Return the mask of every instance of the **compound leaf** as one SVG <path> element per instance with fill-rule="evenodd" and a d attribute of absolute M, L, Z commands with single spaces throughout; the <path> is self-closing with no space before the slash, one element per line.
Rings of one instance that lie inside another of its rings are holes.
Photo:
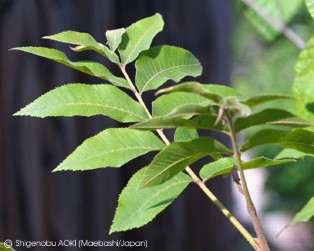
<path fill-rule="evenodd" d="M 217 141 L 207 137 L 201 137 L 190 141 L 178 142 L 172 143 L 157 154 L 144 173 L 143 178 L 139 185 L 141 188 L 146 187 L 150 187 L 156 185 L 161 184 L 166 181 L 173 177 L 179 173 L 187 166 L 199 159 L 211 153 L 222 153 L 231 154 L 231 151 L 221 143 Z"/>
<path fill-rule="evenodd" d="M 189 184 L 192 180 L 189 176 L 182 173 L 177 174 L 176 176 L 157 186 L 148 188 L 138 189 L 139 184 L 146 172 L 146 168 L 143 168 L 133 175 L 120 195 L 118 205 L 110 231 L 110 233 L 128 230 L 134 228 L 138 228 L 146 224 L 152 220 L 176 199 Z"/>
<path fill-rule="evenodd" d="M 134 130 L 135 129 L 123 128 L 112 128 L 103 131 L 96 135 L 86 140 L 53 171 L 69 170 L 76 171 L 90 170 L 98 168 L 111 167 L 119 167 L 133 159 L 151 151 L 159 151 L 165 146 L 160 139 L 151 132 Z"/>
<path fill-rule="evenodd" d="M 93 36 L 88 33 L 79 32 L 75 31 L 65 31 L 60 33 L 48 36 L 44 36 L 43 38 L 69 44 L 75 45 L 79 46 L 72 49 L 75 51 L 78 51 L 91 50 L 95 51 L 100 54 L 107 58 L 112 62 L 115 63 L 119 63 L 119 59 L 117 55 L 112 51 L 110 51 L 108 47 L 102 44 L 97 42 Z"/>
<path fill-rule="evenodd" d="M 266 129 L 258 132 L 249 138 L 244 144 L 241 149 L 242 152 L 246 151 L 257 146 L 268 144 L 276 144 L 286 148 L 294 149 L 305 153 L 314 154 L 314 133 L 303 129 L 296 129 L 289 131 L 280 130 L 276 129 Z"/>
<path fill-rule="evenodd" d="M 140 52 L 149 48 L 151 44 L 153 39 L 156 35 L 158 33 L 163 29 L 164 23 L 161 15 L 158 13 L 150 17 L 142 19 L 137 22 L 126 28 L 125 32 L 122 36 L 122 40 L 118 47 L 121 59 L 121 64 L 125 65 L 135 60 L 138 56 Z"/>
<path fill-rule="evenodd" d="M 38 117 L 61 116 L 83 116 L 104 115 L 121 122 L 138 122 L 149 118 L 142 106 L 131 98 L 125 93 L 116 87 L 109 85 L 68 84 L 55 89 L 43 95 L 13 115 L 28 115 Z"/>
<path fill-rule="evenodd" d="M 157 88 L 163 84 L 168 80 L 172 80 L 176 82 L 187 76 L 191 76 L 195 77 L 200 75 L 202 71 L 202 67 L 199 61 L 188 51 L 184 49 L 178 47 L 170 46 L 159 46 L 157 47 L 151 48 L 142 53 L 138 59 L 135 64 L 136 70 L 136 84 L 140 92 L 143 92 Z"/>

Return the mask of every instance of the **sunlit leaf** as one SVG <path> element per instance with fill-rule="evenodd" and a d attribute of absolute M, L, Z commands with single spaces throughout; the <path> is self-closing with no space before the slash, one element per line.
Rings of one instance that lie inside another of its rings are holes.
<path fill-rule="evenodd" d="M 142 121 L 149 118 L 142 106 L 131 98 L 125 93 L 116 87 L 109 85 L 98 85 L 76 84 L 68 84 L 55 89 L 43 95 L 13 115 L 26 115 L 38 117 L 61 116 L 82 116 L 105 115 L 121 122 L 135 122 Z"/>
<path fill-rule="evenodd" d="M 160 116 L 168 114 L 176 108 L 185 105 L 200 105 L 204 106 L 209 105 L 214 103 L 210 101 L 206 98 L 192 93 L 176 92 L 174 93 L 166 94 L 159 97 L 152 103 L 152 106 L 153 116 Z"/>
<path fill-rule="evenodd" d="M 118 63 L 119 63 L 119 59 L 117 55 L 111 51 L 104 45 L 96 41 L 95 38 L 88 33 L 79 32 L 75 31 L 65 31 L 60 33 L 48 36 L 43 37 L 43 38 L 73 45 L 78 45 L 77 49 L 73 48 L 74 51 L 91 50 L 95 51 L 103 56 L 108 58 L 111 62 Z"/>
<path fill-rule="evenodd" d="M 110 30 L 106 31 L 106 36 L 109 46 L 112 51 L 115 51 L 118 47 L 122 40 L 122 35 L 124 34 L 125 30 L 124 28 L 119 28 L 121 29 Z"/>
<path fill-rule="evenodd" d="M 122 36 L 122 40 L 118 47 L 121 59 L 121 64 L 125 65 L 135 60 L 138 56 L 140 52 L 149 48 L 151 44 L 154 37 L 163 29 L 164 23 L 162 18 L 160 14 L 156 14 L 152 16 L 147 18 L 145 18 L 140 20 L 130 26 L 126 28 L 125 32 Z"/>
<path fill-rule="evenodd" d="M 219 142 L 207 137 L 201 137 L 191 141 L 177 142 L 172 143 L 157 154 L 151 163 L 148 167 L 139 186 L 141 187 L 150 187 L 156 185 L 161 184 L 166 181 L 173 177 L 180 172 L 187 166 L 199 159 L 211 153 L 220 153 L 231 154 L 231 151 L 229 149 Z"/>
<path fill-rule="evenodd" d="M 192 181 L 190 177 L 182 173 L 177 174 L 176 176 L 157 186 L 148 188 L 138 189 L 139 184 L 145 174 L 146 168 L 143 168 L 133 175 L 120 195 L 118 205 L 110 231 L 110 233 L 128 230 L 134 228 L 138 228 L 146 224 L 152 220 L 176 199 L 189 184 Z"/>
<path fill-rule="evenodd" d="M 119 167 L 133 159 L 151 151 L 158 151 L 162 149 L 164 145 L 159 138 L 150 132 L 124 128 L 112 128 L 101 132 L 98 134 L 84 141 L 80 146 L 76 148 L 74 152 L 67 157 L 54 171 L 68 170 L 77 171 L 89 170 L 98 168 L 111 167 Z"/>
<path fill-rule="evenodd" d="M 212 101 L 216 103 L 219 103 L 223 98 L 228 97 L 233 97 L 244 98 L 244 96 L 236 90 L 230 87 L 224 86 L 225 85 L 207 84 L 203 84 L 196 82 L 187 82 L 180 84 L 167 88 L 162 89 L 157 92 L 157 94 L 165 93 L 180 92 L 184 92 L 196 94 L 207 98 Z"/>
<path fill-rule="evenodd" d="M 202 67 L 199 61 L 188 51 L 184 49 L 178 47 L 170 46 L 157 46 L 159 47 L 154 47 L 142 53 L 138 59 L 135 64 L 136 70 L 136 84 L 140 92 L 143 92 L 157 88 L 163 84 L 168 80 L 172 80 L 176 82 L 187 76 L 193 76 L 195 77 L 200 75 L 202 71 Z"/>
<path fill-rule="evenodd" d="M 313 19 L 314 17 L 314 1 L 312 0 L 305 0 L 305 1 L 308 11 L 312 17 Z"/>
<path fill-rule="evenodd" d="M 70 67 L 93 76 L 106 80 L 110 81 L 114 85 L 122 87 L 129 88 L 129 86 L 126 80 L 115 76 L 103 65 L 99 63 L 90 61 L 80 61 L 74 62 L 70 61 L 64 53 L 58 50 L 49 48 L 41 47 L 18 47 L 11 50 L 17 50 L 22 51 L 52 60 Z"/>
<path fill-rule="evenodd" d="M 312 197 L 302 209 L 297 213 L 293 219 L 289 224 L 290 226 L 298 222 L 306 222 L 310 220 L 314 215 L 314 197 Z"/>

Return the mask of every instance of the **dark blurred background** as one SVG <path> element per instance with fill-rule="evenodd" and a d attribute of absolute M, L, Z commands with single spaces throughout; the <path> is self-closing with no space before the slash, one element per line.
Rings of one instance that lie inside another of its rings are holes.
<path fill-rule="evenodd" d="M 0 188 L 0 241 L 7 239 L 18 240 L 56 240 L 73 239 L 104 240 L 118 239 L 131 240 L 148 240 L 148 250 L 170 250 L 174 251 L 195 250 L 223 251 L 228 250 L 245 250 L 246 244 L 240 248 L 236 248 L 240 237 L 222 214 L 193 184 L 169 207 L 152 222 L 144 227 L 124 233 L 108 235 L 120 191 L 132 174 L 146 163 L 148 159 L 142 158 L 120 169 L 104 169 L 86 172 L 50 172 L 85 139 L 106 128 L 117 126 L 114 121 L 99 116 L 90 118 L 54 118 L 42 119 L 26 117 L 12 117 L 12 114 L 45 92 L 63 84 L 80 82 L 97 84 L 98 80 L 53 62 L 16 51 L 7 51 L 11 47 L 33 45 L 55 47 L 66 51 L 71 59 L 77 60 L 82 55 L 73 55 L 68 46 L 40 39 L 41 37 L 67 30 L 76 30 L 90 33 L 99 41 L 105 43 L 105 30 L 125 27 L 138 20 L 156 13 L 161 13 L 165 21 L 165 30 L 155 38 L 154 44 L 169 44 L 183 47 L 191 51 L 202 63 L 205 71 L 199 81 L 229 84 L 230 60 L 231 0 L 173 0 L 169 1 L 125 0 L 0 0 L 0 56 Z M 210 183 L 211 189 L 228 207 L 232 206 L 229 181 L 219 178 Z M 94 54 L 84 53 L 83 57 L 89 57 L 95 60 L 103 60 Z M 78 248 L 59 248 L 57 250 L 77 250 Z M 124 250 L 124 248 L 108 248 L 102 250 Z M 33 248 L 30 250 L 46 250 L 43 248 Z M 16 250 L 26 250 L 24 247 Z"/>

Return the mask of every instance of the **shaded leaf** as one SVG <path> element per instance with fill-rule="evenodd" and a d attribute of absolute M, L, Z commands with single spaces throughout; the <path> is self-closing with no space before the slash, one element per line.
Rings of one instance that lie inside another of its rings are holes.
<path fill-rule="evenodd" d="M 124 28 L 119 28 L 121 29 L 110 30 L 106 31 L 106 36 L 109 46 L 112 51 L 115 51 L 118 47 L 122 40 L 122 35 L 124 34 L 125 30 Z"/>
<path fill-rule="evenodd" d="M 198 104 L 204 106 L 209 105 L 214 103 L 210 101 L 206 98 L 192 93 L 176 92 L 174 93 L 166 94 L 159 97 L 152 103 L 152 112 L 154 117 L 156 116 L 160 116 L 168 114 L 176 108 L 181 106 L 186 105 Z"/>
<path fill-rule="evenodd" d="M 178 47 L 170 46 L 160 46 L 151 48 L 143 52 L 138 59 L 135 64 L 136 70 L 136 84 L 138 88 L 141 93 L 146 91 L 155 89 L 162 85 L 168 80 L 172 80 L 176 82 L 187 76 L 191 76 L 195 77 L 200 75 L 202 71 L 202 67 L 199 61 L 188 51 L 184 49 Z"/>
<path fill-rule="evenodd" d="M 168 146 L 158 153 L 148 167 L 139 186 L 141 187 L 149 187 L 160 184 L 168 180 L 176 175 L 180 172 L 187 166 L 199 159 L 211 153 L 222 153 L 231 154 L 231 151 L 221 143 L 210 138 L 205 137 L 201 137 L 191 141 L 179 142 L 173 142 Z"/>
<path fill-rule="evenodd" d="M 286 99 L 293 99 L 293 97 L 288 95 L 276 94 L 260 94 L 262 95 L 258 95 L 248 98 L 247 100 L 243 101 L 243 103 L 251 107 L 252 107 L 265 103 L 270 102 L 275 100 Z"/>
<path fill-rule="evenodd" d="M 73 51 L 93 50 L 107 58 L 112 62 L 115 63 L 119 63 L 119 59 L 117 55 L 111 51 L 104 45 L 96 41 L 95 38 L 88 33 L 79 32 L 75 31 L 65 31 L 60 33 L 48 36 L 44 36 L 43 38 L 73 45 L 78 45 L 78 47 L 73 49 L 75 50 Z"/>
<path fill-rule="evenodd" d="M 293 149 L 284 149 L 276 155 L 275 159 L 281 159 L 288 158 L 297 159 L 304 158 L 306 156 L 312 156 L 311 154 L 307 154 Z"/>
<path fill-rule="evenodd" d="M 144 130 L 148 130 L 165 129 L 181 127 L 200 129 L 207 129 L 216 131 L 226 133 L 227 129 L 225 126 L 220 123 L 217 124 L 215 123 L 217 118 L 216 116 L 207 115 L 205 116 L 199 116 L 191 119 L 177 118 L 170 118 L 166 116 L 159 117 L 155 117 L 151 119 L 132 125 L 131 128 L 134 128 Z"/>
<path fill-rule="evenodd" d="M 55 89 L 43 95 L 13 115 L 28 115 L 38 117 L 61 116 L 83 116 L 104 115 L 121 122 L 135 122 L 142 121 L 148 118 L 148 117 L 143 107 L 118 88 L 113 86 L 106 85 L 68 84 Z"/>
<path fill-rule="evenodd" d="M 152 220 L 176 199 L 188 185 L 193 180 L 188 176 L 181 172 L 171 179 L 160 185 L 149 188 L 146 188 L 138 190 L 138 187 L 144 175 L 146 168 L 143 168 L 133 175 L 120 195 L 118 205 L 110 231 L 110 233 L 128 230 L 134 228 L 138 228 L 146 224 Z"/>
<path fill-rule="evenodd" d="M 54 171 L 68 170 L 77 171 L 89 170 L 98 168 L 111 167 L 119 167 L 133 159 L 151 151 L 160 151 L 164 146 L 161 140 L 151 132 L 142 131 L 126 128 L 112 128 L 103 131 L 96 135 L 86 140 L 57 167 Z"/>
<path fill-rule="evenodd" d="M 238 132 L 247 128 L 249 128 L 253 126 L 267 124 L 265 123 L 277 121 L 294 116 L 293 114 L 287 111 L 279 109 L 266 109 L 259 112 L 253 114 L 247 117 L 242 118 L 242 117 L 237 118 L 234 123 L 235 131 Z"/>
<path fill-rule="evenodd" d="M 249 138 L 244 144 L 241 149 L 242 152 L 246 151 L 257 146 L 268 144 L 276 144 L 286 148 L 289 148 L 304 152 L 305 153 L 314 154 L 314 133 L 303 129 L 296 129 L 289 131 L 270 129 L 266 129 L 258 132 Z"/>
<path fill-rule="evenodd" d="M 207 180 L 211 178 L 213 178 L 219 175 L 227 174 L 228 173 L 232 170 L 233 166 L 236 166 L 236 161 L 232 158 L 221 158 L 202 167 L 201 171 L 200 172 L 200 176 L 203 180 Z M 262 156 L 242 163 L 243 170 L 257 168 L 261 168 L 284 164 L 287 163 L 294 162 L 294 160 L 290 159 L 275 160 L 267 158 Z"/>
<path fill-rule="evenodd" d="M 158 13 L 150 17 L 142 19 L 137 22 L 126 28 L 125 32 L 122 36 L 122 40 L 118 47 L 121 59 L 121 64 L 125 65 L 135 60 L 138 56 L 140 52 L 149 48 L 151 44 L 154 37 L 163 29 L 164 23 L 161 15 Z"/>
<path fill-rule="evenodd" d="M 74 62 L 70 61 L 64 53 L 58 50 L 49 48 L 41 47 L 18 47 L 11 50 L 17 50 L 27 52 L 39 56 L 52 60 L 70 67 L 93 76 L 106 80 L 110 81 L 114 85 L 122 87 L 129 88 L 129 86 L 126 80 L 115 76 L 103 65 L 99 63 L 90 61 L 80 61 Z"/>
<path fill-rule="evenodd" d="M 180 84 L 167 88 L 162 89 L 157 92 L 157 94 L 166 93 L 178 92 L 182 92 L 193 93 L 207 98 L 212 101 L 216 103 L 219 103 L 223 98 L 228 97 L 234 97 L 243 98 L 244 96 L 236 90 L 230 87 L 225 86 L 221 85 L 211 84 L 203 84 L 196 82 L 187 82 Z"/>
<path fill-rule="evenodd" d="M 175 133 L 174 137 L 175 141 L 189 141 L 194 139 L 199 138 L 199 136 L 197 130 L 193 128 L 177 128 L 175 132 Z"/>

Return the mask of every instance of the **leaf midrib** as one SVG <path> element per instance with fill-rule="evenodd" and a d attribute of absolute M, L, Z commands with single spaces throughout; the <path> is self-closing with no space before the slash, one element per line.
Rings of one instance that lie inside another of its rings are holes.
<path fill-rule="evenodd" d="M 186 67 L 196 67 L 200 65 L 201 64 L 190 64 L 188 65 L 178 65 L 170 67 L 169 67 L 154 74 L 146 83 L 143 87 L 141 91 L 141 93 L 145 91 L 146 88 L 150 83 L 151 82 L 161 74 L 167 71 L 174 70 L 172 69 L 183 67 L 181 68 Z"/>
<path fill-rule="evenodd" d="M 129 110 L 127 110 L 120 108 L 108 105 L 99 104 L 84 102 L 79 102 L 77 103 L 69 103 L 55 104 L 54 107 L 74 106 L 80 106 L 84 105 L 91 106 L 96 106 L 105 108 L 109 108 L 115 110 L 116 110 L 129 114 L 130 116 L 134 116 L 139 118 L 142 119 L 146 119 L 145 117 L 141 117 L 140 115 L 133 113 Z M 49 109 L 51 105 L 51 104 L 45 108 L 39 109 L 33 109 L 36 110 L 40 110 Z"/>

